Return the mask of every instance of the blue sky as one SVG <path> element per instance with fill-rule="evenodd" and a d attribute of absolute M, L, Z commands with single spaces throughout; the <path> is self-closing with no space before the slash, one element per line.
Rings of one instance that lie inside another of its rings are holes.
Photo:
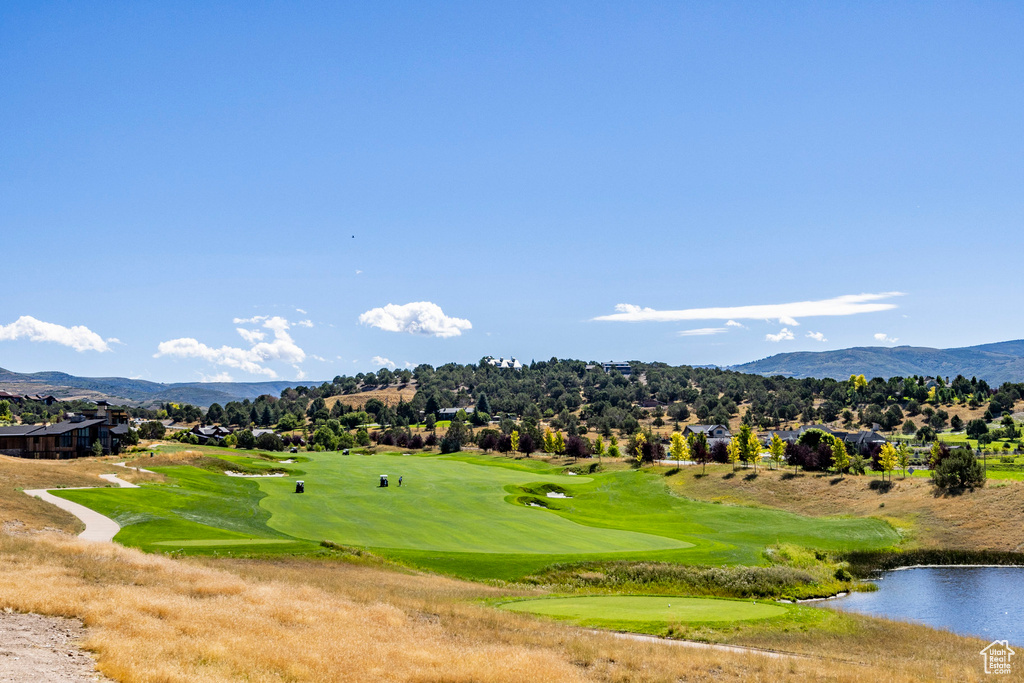
<path fill-rule="evenodd" d="M 1010 3 L 207 3 L 6 3 L 0 8 L 0 214 L 6 287 L 0 302 L 0 367 L 139 377 L 156 381 L 318 379 L 410 363 L 474 362 L 484 355 L 733 364 L 787 351 L 899 344 L 945 347 L 1021 338 L 1024 183 L 1024 7 Z"/>

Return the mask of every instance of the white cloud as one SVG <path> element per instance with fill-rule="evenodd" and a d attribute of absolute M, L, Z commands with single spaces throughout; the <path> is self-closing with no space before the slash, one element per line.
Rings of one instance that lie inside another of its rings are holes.
<path fill-rule="evenodd" d="M 728 327 L 732 327 L 743 328 L 746 327 L 742 324 L 734 320 L 730 319 L 724 324 Z"/>
<path fill-rule="evenodd" d="M 299 308 L 296 308 L 295 311 L 303 315 L 307 315 L 307 311 L 303 309 Z"/>
<path fill-rule="evenodd" d="M 391 369 L 395 369 L 397 364 L 385 357 L 375 356 L 371 359 L 371 363 L 377 366 L 383 367 L 387 367 Z"/>
<path fill-rule="evenodd" d="M 200 373 L 200 382 L 206 383 L 215 382 L 233 382 L 233 378 L 227 371 L 212 375 L 207 375 Z"/>
<path fill-rule="evenodd" d="M 874 339 L 880 342 L 887 343 L 894 343 L 898 341 L 898 338 L 890 337 L 885 333 L 874 333 Z"/>
<path fill-rule="evenodd" d="M 816 341 L 821 342 L 827 342 L 827 340 L 822 332 L 808 332 L 806 336 Z"/>
<path fill-rule="evenodd" d="M 897 306 L 892 303 L 884 303 L 880 301 L 902 295 L 899 291 L 886 293 L 848 295 L 822 300 L 775 304 L 672 310 L 659 310 L 628 304 L 619 304 L 615 306 L 616 313 L 597 317 L 592 320 L 601 321 L 640 322 L 670 322 L 688 320 L 777 320 L 780 324 L 795 326 L 800 318 L 827 316 L 842 316 L 890 310 Z"/>
<path fill-rule="evenodd" d="M 306 377 L 306 373 L 297 365 L 292 365 L 296 372 L 295 380 L 301 380 Z"/>
<path fill-rule="evenodd" d="M 785 340 L 794 340 L 794 333 L 787 328 L 783 328 L 776 334 L 766 334 L 766 341 L 777 342 Z"/>
<path fill-rule="evenodd" d="M 321 356 L 313 354 L 310 354 L 309 358 L 322 362 L 328 362 L 327 359 Z"/>
<path fill-rule="evenodd" d="M 381 308 L 374 308 L 360 315 L 359 322 L 382 330 L 446 338 L 461 335 L 463 330 L 471 329 L 472 325 L 469 320 L 446 316 L 438 305 L 431 302 L 414 302 L 403 305 L 389 304 Z"/>
<path fill-rule="evenodd" d="M 254 344 L 265 339 L 265 333 L 259 330 L 251 330 L 243 328 L 236 328 L 236 330 L 243 339 L 250 344 Z"/>
<path fill-rule="evenodd" d="M 355 273 L 357 275 L 361 274 L 364 272 L 361 270 L 356 270 Z"/>
<path fill-rule="evenodd" d="M 705 336 L 723 333 L 727 331 L 725 327 L 718 327 L 716 328 L 702 328 L 683 330 L 677 332 L 677 336 Z"/>
<path fill-rule="evenodd" d="M 26 338 L 34 342 L 51 342 L 70 347 L 80 352 L 88 350 L 102 352 L 111 351 L 109 343 L 121 343 L 115 338 L 104 340 L 101 336 L 84 326 L 66 327 L 58 324 L 45 322 L 30 316 L 21 316 L 15 321 L 7 325 L 0 325 L 0 341 L 13 341 L 22 338 Z"/>
<path fill-rule="evenodd" d="M 259 331 L 236 328 L 240 335 L 253 346 L 249 349 L 227 346 L 216 348 L 210 347 L 193 338 L 180 338 L 162 342 L 158 346 L 158 350 L 154 357 L 169 356 L 184 358 L 199 358 L 214 364 L 238 369 L 251 374 L 258 374 L 276 378 L 278 373 L 264 365 L 268 361 L 279 361 L 289 363 L 295 366 L 305 360 L 306 356 L 304 350 L 297 346 L 288 332 L 290 325 L 287 320 L 278 316 L 257 316 L 247 319 L 234 319 L 235 323 L 252 324 L 261 323 L 264 328 L 273 331 L 273 341 L 263 341 L 266 335 Z"/>
<path fill-rule="evenodd" d="M 296 325 L 301 327 L 312 328 L 314 325 L 311 320 L 305 319 L 307 320 L 302 320 L 295 323 Z"/>

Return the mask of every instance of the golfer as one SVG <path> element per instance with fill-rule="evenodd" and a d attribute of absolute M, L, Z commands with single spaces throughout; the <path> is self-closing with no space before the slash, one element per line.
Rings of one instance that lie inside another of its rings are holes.
<path fill-rule="evenodd" d="M 398 486 L 401 487 L 402 485 L 403 476 L 402 478 L 401 474 L 398 481 Z"/>

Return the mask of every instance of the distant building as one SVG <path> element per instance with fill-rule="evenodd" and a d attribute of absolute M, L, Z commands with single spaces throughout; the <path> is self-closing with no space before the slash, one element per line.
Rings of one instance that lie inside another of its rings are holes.
<path fill-rule="evenodd" d="M 730 439 L 732 435 L 727 426 L 719 424 L 711 425 L 690 425 L 685 427 L 683 431 L 684 438 L 692 434 L 703 433 L 709 439 Z"/>
<path fill-rule="evenodd" d="M 223 439 L 234 431 L 228 427 L 220 426 L 197 426 L 189 430 L 199 438 L 199 444 L 205 444 L 212 441 L 217 443 Z"/>
<path fill-rule="evenodd" d="M 0 427 L 0 454 L 17 457 L 39 459 L 66 459 L 92 455 L 93 444 L 99 441 L 105 454 L 115 454 L 119 452 L 124 438 L 129 434 L 128 416 L 125 410 L 111 408 L 103 401 L 94 409 L 89 409 L 62 422 L 50 425 L 24 425 Z"/>
<path fill-rule="evenodd" d="M 521 370 L 524 365 L 514 357 L 507 359 L 502 357 L 495 359 L 489 356 L 483 360 L 487 363 L 493 366 L 505 369 L 512 369 Z"/>
<path fill-rule="evenodd" d="M 458 408 L 445 408 L 437 411 L 437 417 L 442 420 L 450 420 L 454 418 L 460 410 L 464 411 L 468 416 L 474 412 L 475 412 L 475 408 L 471 406 L 470 407 Z"/>
<path fill-rule="evenodd" d="M 632 372 L 631 366 L 628 362 L 620 361 L 611 361 L 602 363 L 602 367 L 605 373 L 609 373 L 615 370 L 624 376 L 631 376 Z"/>
<path fill-rule="evenodd" d="M 795 430 L 774 430 L 769 432 L 766 441 L 770 441 L 773 435 L 778 435 L 781 440 L 787 443 L 796 443 L 803 434 L 812 429 L 823 431 L 840 439 L 851 451 L 865 455 L 884 444 L 888 443 L 888 439 L 878 432 L 878 425 L 873 425 L 873 429 L 854 432 L 850 432 L 835 430 L 825 425 L 805 425 Z"/>

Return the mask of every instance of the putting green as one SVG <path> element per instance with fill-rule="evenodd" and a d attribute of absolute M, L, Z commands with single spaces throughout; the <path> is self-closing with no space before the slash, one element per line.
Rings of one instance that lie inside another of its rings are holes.
<path fill-rule="evenodd" d="M 503 604 L 503 608 L 513 611 L 569 619 L 582 623 L 611 623 L 634 622 L 691 623 L 728 622 L 770 618 L 784 615 L 788 609 L 782 606 L 746 601 L 670 596 L 584 596 L 520 601 Z"/>
<path fill-rule="evenodd" d="M 385 548 L 476 553 L 576 554 L 666 550 L 693 547 L 690 542 L 652 534 L 580 524 L 546 510 L 508 503 L 504 487 L 543 483 L 571 486 L 592 482 L 589 477 L 546 474 L 500 466 L 483 466 L 453 459 L 393 455 L 349 456 L 315 454 L 303 467 L 306 493 L 294 494 L 294 482 L 288 479 L 262 479 L 257 482 L 266 496 L 259 505 L 271 513 L 267 526 L 290 536 L 317 541 L 326 539 L 351 545 Z M 388 474 L 392 483 L 388 488 L 378 488 L 379 475 Z M 399 476 L 403 477 L 403 486 L 397 486 Z"/>

